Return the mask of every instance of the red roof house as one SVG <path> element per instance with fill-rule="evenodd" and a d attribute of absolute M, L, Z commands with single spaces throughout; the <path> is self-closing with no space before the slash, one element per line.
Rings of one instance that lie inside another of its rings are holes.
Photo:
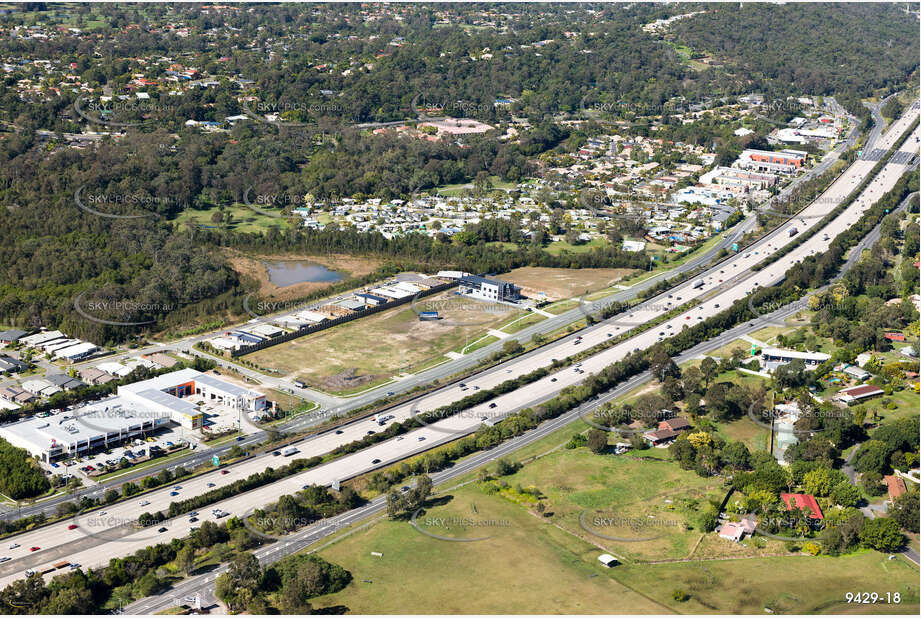
<path fill-rule="evenodd" d="M 809 513 L 809 517 L 813 519 L 825 519 L 814 496 L 810 494 L 794 494 L 782 493 L 781 497 L 787 507 L 787 511 L 796 508 Z"/>
<path fill-rule="evenodd" d="M 659 430 L 664 430 L 679 431 L 690 428 L 691 425 L 687 419 L 679 417 L 671 419 L 667 419 L 659 422 L 658 427 Z"/>
<path fill-rule="evenodd" d="M 907 489 L 904 481 L 901 477 L 893 475 L 886 475 L 883 480 L 887 484 L 889 497 L 893 501 L 907 491 Z"/>

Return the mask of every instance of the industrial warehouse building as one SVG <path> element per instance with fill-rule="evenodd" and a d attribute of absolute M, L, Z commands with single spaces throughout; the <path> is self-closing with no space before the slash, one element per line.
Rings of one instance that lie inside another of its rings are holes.
<path fill-rule="evenodd" d="M 109 444 L 117 444 L 172 422 L 188 429 L 202 428 L 203 414 L 198 405 L 186 399 L 193 396 L 242 411 L 257 411 L 265 408 L 266 403 L 264 395 L 192 369 L 186 368 L 181 370 L 118 388 L 117 395 L 74 412 L 45 418 L 35 418 L 0 428 L 0 437 L 47 462 L 91 451 Z"/>

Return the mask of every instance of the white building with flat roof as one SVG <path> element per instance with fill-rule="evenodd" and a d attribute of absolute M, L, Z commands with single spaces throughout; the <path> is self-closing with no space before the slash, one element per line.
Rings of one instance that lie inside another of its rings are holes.
<path fill-rule="evenodd" d="M 764 348 L 762 351 L 762 363 L 767 371 L 773 371 L 777 366 L 788 363 L 796 359 L 803 360 L 807 368 L 815 367 L 832 358 L 829 354 L 818 352 L 802 352 L 777 348 Z"/>
<path fill-rule="evenodd" d="M 155 411 L 149 408 L 140 408 L 132 401 L 119 397 L 114 397 L 84 408 L 78 412 L 43 418 L 34 418 L 0 428 L 0 436 L 11 444 L 24 449 L 44 462 L 49 462 L 85 453 L 112 445 L 120 444 L 129 439 L 154 430 L 170 421 L 170 413 L 161 411 Z"/>
<path fill-rule="evenodd" d="M 255 412 L 266 408 L 265 395 L 190 368 L 180 370 L 135 383 L 118 387 L 117 395 L 71 413 L 45 418 L 35 418 L 0 428 L 0 436 L 16 446 L 23 448 L 44 461 L 51 461 L 91 450 L 112 443 L 120 443 L 127 439 L 159 427 L 171 421 L 189 429 L 202 428 L 203 414 L 199 405 L 187 399 L 194 396 L 238 410 Z M 52 384 L 43 380 L 35 380 L 35 387 Z"/>

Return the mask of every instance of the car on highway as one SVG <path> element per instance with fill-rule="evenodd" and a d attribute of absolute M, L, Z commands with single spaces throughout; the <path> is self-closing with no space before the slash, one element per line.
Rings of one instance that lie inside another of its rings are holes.
<path fill-rule="evenodd" d="M 426 440 L 426 437 L 424 436 L 419 436 L 417 439 L 417 441 L 422 441 Z"/>
<path fill-rule="evenodd" d="M 198 521 L 199 521 L 197 517 L 190 517 L 189 520 L 190 523 L 194 523 Z"/>
<path fill-rule="evenodd" d="M 168 531 L 169 530 L 165 527 L 162 527 L 158 529 L 158 533 L 163 533 Z"/>
<path fill-rule="evenodd" d="M 2 556 L 4 557 L 0 557 L 0 563 L 3 563 L 11 560 L 12 558 L 9 556 Z"/>
<path fill-rule="evenodd" d="M 279 451 L 273 451 L 272 454 L 274 456 L 280 456 L 281 454 L 281 452 Z"/>
<path fill-rule="evenodd" d="M 179 492 L 175 491 L 172 491 L 168 494 L 172 497 L 180 495 L 179 494 Z"/>
<path fill-rule="evenodd" d="M 373 430 L 369 430 L 365 433 L 368 435 L 371 435 L 375 433 L 375 431 Z"/>
<path fill-rule="evenodd" d="M 381 463 L 381 460 L 379 459 L 373 459 L 371 463 L 373 464 L 377 464 Z"/>
<path fill-rule="evenodd" d="M 20 547 L 20 544 L 16 543 L 12 543 L 9 547 L 10 550 L 15 549 Z"/>
<path fill-rule="evenodd" d="M 40 547 L 38 546 L 32 546 L 34 547 L 30 547 L 30 552 L 34 552 L 40 550 Z"/>
<path fill-rule="evenodd" d="M 345 432 L 341 429 L 337 429 L 335 432 L 335 434 L 340 435 L 344 433 Z"/>
<path fill-rule="evenodd" d="M 226 470 L 221 470 L 221 474 L 224 475 L 229 474 L 230 471 L 225 469 Z"/>
<path fill-rule="evenodd" d="M 67 529 L 69 530 L 73 530 L 78 528 L 78 525 L 76 524 L 70 524 Z"/>
<path fill-rule="evenodd" d="M 556 382 L 557 380 L 557 378 L 555 377 L 553 378 L 551 378 L 551 382 Z"/>
<path fill-rule="evenodd" d="M 207 485 L 208 488 L 212 488 L 216 486 L 215 483 L 211 482 L 207 483 Z"/>
<path fill-rule="evenodd" d="M 489 404 L 489 408 L 491 408 L 492 409 L 497 407 L 497 404 L 494 402 Z"/>

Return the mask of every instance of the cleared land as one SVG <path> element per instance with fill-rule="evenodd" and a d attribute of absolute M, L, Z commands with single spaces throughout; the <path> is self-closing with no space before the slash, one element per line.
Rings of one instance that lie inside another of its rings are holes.
<path fill-rule="evenodd" d="M 583 269 L 567 269 L 540 267 L 522 267 L 501 276 L 501 278 L 521 286 L 525 295 L 536 298 L 539 291 L 545 293 L 549 301 L 580 296 L 586 292 L 609 287 L 636 271 L 632 269 L 617 268 Z"/>
<path fill-rule="evenodd" d="M 885 555 L 869 551 L 836 558 L 800 555 L 766 556 L 783 550 L 777 547 L 751 548 L 708 535 L 695 549 L 698 560 L 658 563 L 626 563 L 607 570 L 596 561 L 610 543 L 576 528 L 579 537 L 557 526 L 557 514 L 544 519 L 526 501 L 516 502 L 513 495 L 487 494 L 479 483 L 435 496 L 415 520 L 420 532 L 407 521 L 382 520 L 348 535 L 317 553 L 351 571 L 354 581 L 341 592 L 311 600 L 316 608 L 344 606 L 352 613 L 589 613 L 764 613 L 767 606 L 775 613 L 918 613 L 918 570 L 901 559 L 889 561 Z M 608 472 L 590 479 L 597 470 L 586 469 L 576 483 L 597 485 L 595 490 L 569 491 L 579 500 L 592 505 L 599 497 L 640 495 L 621 478 L 621 487 L 608 493 L 603 485 L 613 478 Z M 846 605 L 844 594 L 860 590 L 901 593 L 901 604 L 856 608 Z M 688 546 L 667 537 L 660 549 L 670 554 Z M 572 467 L 559 468 L 559 481 L 573 485 Z M 639 476 L 645 486 L 654 486 L 662 472 Z M 691 596 L 684 602 L 675 601 L 672 595 L 678 589 Z M 468 542 L 454 542 L 425 535 L 424 531 Z M 553 512 L 555 492 L 545 483 Z M 466 526 L 458 525 L 459 518 L 467 518 Z M 655 461 L 657 467 L 676 466 Z M 514 488 L 516 476 L 506 478 Z"/>
<path fill-rule="evenodd" d="M 522 315 L 521 310 L 478 301 L 455 295 L 452 291 L 419 301 L 415 307 L 409 304 L 366 317 L 248 355 L 243 357 L 261 366 L 277 369 L 283 373 L 304 380 L 313 387 L 332 392 L 346 392 L 380 383 L 404 371 L 415 371 L 452 350 L 458 350 L 484 336 L 487 330 L 508 322 Z M 442 320 L 420 321 L 416 311 L 438 310 Z"/>
<path fill-rule="evenodd" d="M 650 595 L 680 613 L 715 613 L 764 614 L 770 613 L 809 614 L 861 613 L 917 615 L 919 610 L 918 595 L 918 570 L 902 559 L 889 561 L 885 555 L 870 551 L 839 557 L 824 557 L 796 556 L 649 565 L 629 565 L 618 567 L 617 578 L 632 588 Z M 845 593 L 857 591 L 874 591 L 878 593 L 900 592 L 901 604 L 882 604 L 860 606 L 846 604 Z M 670 595 L 675 590 L 682 590 L 691 596 L 687 602 L 675 602 Z"/>
<path fill-rule="evenodd" d="M 612 578 L 613 572 L 598 564 L 599 549 L 562 531 L 504 498 L 486 495 L 478 487 L 466 487 L 434 501 L 446 503 L 428 509 L 416 519 L 420 529 L 455 538 L 491 538 L 473 542 L 452 542 L 429 537 L 414 529 L 408 521 L 382 521 L 319 552 L 322 557 L 351 571 L 354 581 L 342 592 L 310 600 L 314 607 L 346 606 L 350 613 L 471 614 L 520 613 L 609 613 L 614 608 L 623 613 L 662 613 L 669 609 L 624 587 Z M 428 518 L 461 518 L 478 521 L 464 530 L 449 522 L 441 525 Z M 508 525 L 482 526 L 480 522 L 493 520 Z"/>

